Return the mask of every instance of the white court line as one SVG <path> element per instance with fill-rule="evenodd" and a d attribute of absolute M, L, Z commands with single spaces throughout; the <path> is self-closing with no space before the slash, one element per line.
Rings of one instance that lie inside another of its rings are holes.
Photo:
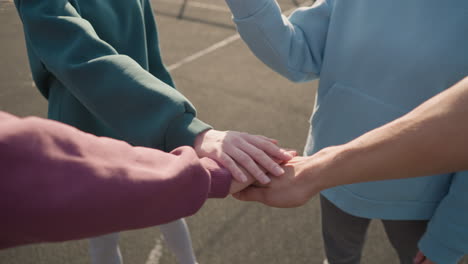
<path fill-rule="evenodd" d="M 223 12 L 230 13 L 230 9 L 224 6 L 210 4 L 194 1 L 188 1 L 187 4 L 187 6 L 198 7 L 196 8 L 206 9 L 210 10 Z M 181 1 L 161 0 L 156 1 L 159 2 L 161 2 L 173 4 L 182 5 L 183 2 Z"/>
<path fill-rule="evenodd" d="M 189 63 L 197 59 L 214 51 L 228 45 L 229 44 L 235 41 L 240 38 L 240 34 L 235 34 L 221 41 L 216 43 L 209 47 L 193 54 L 181 60 L 180 61 L 169 66 L 166 68 L 170 71 L 172 71 L 180 67 L 185 64 Z"/>
<path fill-rule="evenodd" d="M 236 34 L 226 38 L 214 44 L 187 57 L 173 64 L 168 66 L 167 69 L 171 72 L 179 68 L 184 65 L 221 48 L 226 46 L 231 43 L 241 38 L 240 37 L 240 36 L 237 32 Z M 285 15 L 287 15 L 291 13 L 299 7 L 298 7 L 294 7 L 282 13 Z M 312 4 L 312 2 L 311 1 L 307 1 L 303 3 L 300 7 L 305 6 Z"/>
<path fill-rule="evenodd" d="M 163 252 L 162 249 L 162 240 L 163 238 L 161 234 L 160 237 L 156 239 L 156 243 L 154 247 L 151 251 L 145 264 L 159 264 L 159 261 L 162 256 Z"/>

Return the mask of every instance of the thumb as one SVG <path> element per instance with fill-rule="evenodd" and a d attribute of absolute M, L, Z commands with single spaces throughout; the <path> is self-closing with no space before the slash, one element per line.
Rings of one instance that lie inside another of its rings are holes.
<path fill-rule="evenodd" d="M 250 201 L 263 202 L 264 200 L 264 190 L 265 189 L 256 187 L 250 186 L 252 187 L 248 187 L 241 191 L 234 194 L 233 193 L 233 197 L 239 200 L 244 201 Z"/>

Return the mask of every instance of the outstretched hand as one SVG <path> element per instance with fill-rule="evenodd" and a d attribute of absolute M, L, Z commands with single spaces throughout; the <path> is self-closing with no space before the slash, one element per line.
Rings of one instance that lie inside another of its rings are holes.
<path fill-rule="evenodd" d="M 243 168 L 241 167 L 239 167 L 242 172 L 247 176 L 248 180 L 245 182 L 240 182 L 234 179 L 231 183 L 229 194 L 234 194 L 239 192 L 243 190 L 253 184 L 260 184 L 254 177 Z M 288 153 L 292 155 L 292 156 L 296 156 L 298 154 L 294 151 L 289 150 Z M 277 161 L 280 164 L 283 162 Z M 262 167 L 262 171 L 266 171 L 263 169 Z"/>
<path fill-rule="evenodd" d="M 219 131 L 211 129 L 200 134 L 196 138 L 194 144 L 194 149 L 200 157 L 207 157 L 216 160 L 230 171 L 235 179 L 243 183 L 248 183 L 248 178 L 246 172 L 253 176 L 255 179 L 265 184 L 270 182 L 270 178 L 262 169 L 274 176 L 280 176 L 285 172 L 277 163 L 288 161 L 293 157 L 289 152 L 278 147 L 275 140 L 262 136 L 248 134 L 239 132 L 229 131 Z M 241 169 L 244 168 L 245 172 Z"/>
<path fill-rule="evenodd" d="M 307 202 L 311 196 L 318 192 L 318 188 L 314 189 L 310 183 L 306 183 L 305 180 L 304 174 L 308 164 L 306 161 L 311 158 L 300 157 L 296 157 L 283 166 L 285 172 L 284 176 L 272 178 L 271 183 L 265 185 L 261 184 L 254 184 L 233 195 L 236 199 L 244 201 L 254 201 L 263 203 L 268 206 L 284 208 L 295 207 L 301 206 Z"/>
<path fill-rule="evenodd" d="M 354 182 L 341 176 L 349 169 L 346 165 L 340 165 L 342 150 L 338 147 L 334 146 L 322 150 L 309 157 L 295 157 L 282 165 L 286 172 L 284 176 L 272 178 L 272 182 L 266 185 L 260 184 L 255 184 L 234 195 L 235 198 L 244 201 L 257 201 L 273 207 L 297 207 L 306 203 L 309 199 L 320 191 L 342 184 L 349 184 Z"/>

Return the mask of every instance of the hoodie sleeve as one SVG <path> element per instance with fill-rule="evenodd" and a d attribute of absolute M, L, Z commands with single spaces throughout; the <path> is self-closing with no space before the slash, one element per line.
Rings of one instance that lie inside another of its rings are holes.
<path fill-rule="evenodd" d="M 426 257 L 435 263 L 440 264 L 453 264 L 463 257 L 463 255 L 468 253 L 468 171 L 455 173 L 449 192 L 440 204 L 430 221 L 426 232 L 419 243 L 419 247 Z"/>
<path fill-rule="evenodd" d="M 25 244 L 41 242 L 53 242 L 91 237 L 116 231 L 143 228 L 169 222 L 195 213 L 209 197 L 218 198 L 227 196 L 231 182 L 231 175 L 228 170 L 218 165 L 215 161 L 205 158 L 199 159 L 193 149 L 186 147 L 181 147 L 168 154 L 151 148 L 133 147 L 122 141 L 91 135 L 57 122 L 33 117 L 21 119 L 0 111 L 0 213 L 0 249 Z"/>
<path fill-rule="evenodd" d="M 158 147 L 168 151 L 183 145 L 193 145 L 195 136 L 210 127 L 195 117 L 196 112 L 192 104 L 178 91 L 152 75 L 131 58 L 125 55 L 119 54 L 111 45 L 100 39 L 93 27 L 86 19 L 82 18 L 73 5 L 67 0 L 49 0 L 45 1 L 29 0 L 14 0 L 24 26 L 25 36 L 31 49 L 42 63 L 44 68 L 55 76 L 87 109 L 118 134 L 120 138 L 132 144 L 151 147 Z"/>
<path fill-rule="evenodd" d="M 326 0 L 317 1 L 312 7 L 304 8 L 299 8 L 288 18 L 281 14 L 280 8 L 275 0 L 226 0 L 233 14 L 236 25 L 241 36 L 255 55 L 267 65 L 278 73 L 291 80 L 298 82 L 311 80 L 317 78 L 320 72 L 321 68 L 328 29 L 329 19 L 331 11 L 329 4 Z"/>

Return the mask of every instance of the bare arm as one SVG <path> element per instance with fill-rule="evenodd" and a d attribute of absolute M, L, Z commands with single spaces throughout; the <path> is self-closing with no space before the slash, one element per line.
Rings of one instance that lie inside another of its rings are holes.
<path fill-rule="evenodd" d="M 468 169 L 468 77 L 467 77 L 447 90 L 427 101 L 406 115 L 388 124 L 369 132 L 345 145 L 336 148 L 344 170 L 352 172 L 350 178 L 344 179 L 337 179 L 326 184 L 328 186 L 332 186 L 356 182 L 413 177 L 459 171 Z"/>
<path fill-rule="evenodd" d="M 427 101 L 406 115 L 377 129 L 373 130 L 346 144 L 327 148 L 322 150 L 310 157 L 302 157 L 294 159 L 285 165 L 287 173 L 284 177 L 274 178 L 272 183 L 263 187 L 251 187 L 237 194 L 236 198 L 248 201 L 259 201 L 271 206 L 282 207 L 289 207 L 300 206 L 321 190 L 340 185 L 361 182 L 403 178 L 445 173 L 455 171 L 468 170 L 468 77 L 450 88 Z"/>

